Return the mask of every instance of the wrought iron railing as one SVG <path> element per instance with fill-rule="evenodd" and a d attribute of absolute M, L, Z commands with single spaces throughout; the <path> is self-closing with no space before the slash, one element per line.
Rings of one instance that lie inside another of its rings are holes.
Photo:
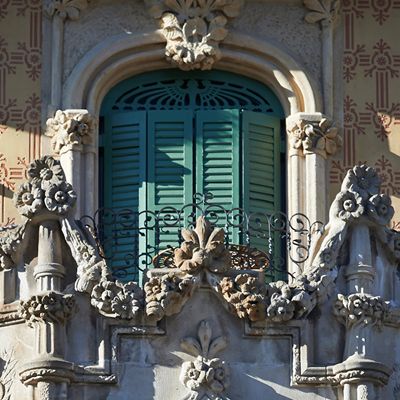
<path fill-rule="evenodd" d="M 212 224 L 225 230 L 225 243 L 231 253 L 233 267 L 239 269 L 264 269 L 268 278 L 287 279 L 287 259 L 301 268 L 310 256 L 311 240 L 313 233 L 322 232 L 323 224 L 318 221 L 312 223 L 306 215 L 298 213 L 288 217 L 283 213 L 249 212 L 240 208 L 228 209 L 214 202 L 212 193 L 200 194 L 196 192 L 192 202 L 179 209 L 168 206 L 156 211 L 146 210 L 100 208 L 93 216 L 83 216 L 80 221 L 89 229 L 96 241 L 100 255 L 104 258 L 112 269 L 115 277 L 121 279 L 138 280 L 140 275 L 155 267 L 173 267 L 173 258 L 174 248 L 179 247 L 183 240 L 181 233 L 183 228 L 191 229 L 195 226 L 196 220 L 201 215 L 206 217 Z"/>

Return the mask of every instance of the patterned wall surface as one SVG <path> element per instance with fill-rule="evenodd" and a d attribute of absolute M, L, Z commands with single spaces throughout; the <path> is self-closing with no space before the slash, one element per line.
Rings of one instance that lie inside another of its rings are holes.
<path fill-rule="evenodd" d="M 383 180 L 383 188 L 387 194 L 391 196 L 396 211 L 393 227 L 400 230 L 400 42 L 399 38 L 400 0 L 342 0 L 342 20 L 344 24 L 344 50 L 343 63 L 344 99 L 343 104 L 344 110 L 344 146 L 340 160 L 332 160 L 330 169 L 331 197 L 337 192 L 339 184 L 348 168 L 354 164 L 365 163 L 376 168 L 380 173 Z"/>
<path fill-rule="evenodd" d="M 337 193 L 340 182 L 348 168 L 355 164 L 364 162 L 377 168 L 382 176 L 386 193 L 392 196 L 396 211 L 394 227 L 400 229 L 400 43 L 398 36 L 398 24 L 400 20 L 400 0 L 342 0 L 342 18 L 344 29 L 343 79 L 345 84 L 344 109 L 344 147 L 340 157 L 331 161 L 330 172 L 331 198 Z M 41 0 L 0 0 L 0 226 L 12 222 L 16 216 L 11 200 L 14 189 L 26 177 L 26 167 L 29 161 L 40 156 L 40 82 L 41 60 Z"/>
<path fill-rule="evenodd" d="M 0 226 L 14 221 L 16 214 L 12 201 L 13 192 L 20 182 L 26 179 L 26 167 L 31 160 L 40 156 L 40 83 L 41 61 L 41 0 L 0 0 Z"/>

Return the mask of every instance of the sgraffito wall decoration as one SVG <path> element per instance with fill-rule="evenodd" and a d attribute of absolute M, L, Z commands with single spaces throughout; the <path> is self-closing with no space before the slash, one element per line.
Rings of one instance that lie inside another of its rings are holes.
<path fill-rule="evenodd" d="M 0 226 L 15 222 L 17 215 L 12 204 L 12 198 L 14 191 L 22 181 L 26 180 L 27 167 L 30 161 L 40 156 L 40 116 L 41 110 L 40 87 L 41 65 L 41 25 L 42 13 L 40 0 L 6 0 L 0 2 Z"/>
<path fill-rule="evenodd" d="M 365 163 L 376 168 L 383 180 L 382 190 L 391 197 L 396 212 L 392 228 L 400 229 L 400 52 L 400 43 L 398 39 L 398 22 L 400 18 L 400 0 L 343 0 L 341 17 L 344 29 L 344 50 L 342 68 L 344 84 L 343 115 L 344 122 L 343 131 L 344 144 L 342 154 L 331 162 L 330 172 L 331 196 L 332 199 L 348 168 L 356 164 Z"/>

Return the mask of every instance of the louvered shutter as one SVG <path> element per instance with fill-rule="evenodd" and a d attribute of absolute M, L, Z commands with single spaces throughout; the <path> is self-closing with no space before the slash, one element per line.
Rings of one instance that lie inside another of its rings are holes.
<path fill-rule="evenodd" d="M 240 206 L 240 153 L 239 146 L 240 142 L 239 129 L 239 110 L 219 110 L 217 111 L 200 111 L 196 112 L 196 178 L 195 183 L 197 192 L 202 193 L 211 192 L 214 196 L 212 203 L 220 205 L 224 207 L 228 210 Z M 239 233 L 237 229 L 229 229 L 229 239 L 234 243 L 239 243 Z M 222 227 L 224 226 L 224 215 L 215 208 L 216 212 L 221 217 Z"/>
<path fill-rule="evenodd" d="M 104 248 L 106 255 L 110 257 L 110 262 L 114 275 L 126 279 L 137 279 L 134 266 L 137 262 L 137 256 L 141 251 L 142 245 L 138 239 L 137 231 L 131 228 L 137 225 L 137 215 L 122 212 L 125 207 L 139 213 L 144 206 L 146 177 L 145 173 L 146 125 L 146 112 L 128 112 L 126 113 L 114 113 L 106 118 L 104 141 L 104 191 L 105 195 L 104 202 L 105 209 L 112 208 L 117 214 L 117 223 L 105 226 L 104 234 L 105 234 Z M 105 214 L 105 221 L 109 217 Z"/>
<path fill-rule="evenodd" d="M 259 213 L 272 215 L 280 210 L 280 135 L 280 122 L 279 118 L 263 114 L 243 110 L 242 119 L 243 157 L 244 161 L 243 172 L 243 207 L 249 213 Z M 256 234 L 259 227 L 259 237 L 252 237 L 250 241 L 251 246 L 264 251 L 268 251 L 269 246 L 268 239 L 268 227 L 265 217 L 255 215 L 252 221 L 252 226 L 257 229 L 251 233 Z M 277 250 L 273 253 L 279 253 L 279 233 L 272 235 L 273 246 Z"/>
<path fill-rule="evenodd" d="M 168 111 L 149 111 L 148 116 L 147 187 L 147 208 L 152 211 L 157 212 L 165 207 L 172 207 L 179 210 L 186 204 L 191 203 L 193 199 L 193 145 L 192 124 L 193 114 L 189 111 L 172 112 Z M 178 245 L 178 237 L 179 227 L 168 227 L 168 221 L 160 220 L 159 237 L 156 236 L 154 231 L 150 231 L 148 236 L 149 246 L 156 246 L 156 251 L 165 249 L 169 245 L 174 246 Z M 160 215 L 168 219 L 168 208 Z M 183 219 L 180 224 L 185 225 Z"/>

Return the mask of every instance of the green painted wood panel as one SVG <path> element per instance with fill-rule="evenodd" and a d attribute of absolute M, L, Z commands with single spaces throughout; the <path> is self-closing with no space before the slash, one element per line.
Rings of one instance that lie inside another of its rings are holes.
<path fill-rule="evenodd" d="M 239 173 L 240 167 L 240 143 L 239 120 L 240 114 L 239 110 L 219 110 L 215 111 L 196 111 L 196 175 L 195 182 L 196 192 L 203 193 L 210 192 L 215 196 L 211 202 L 222 206 L 228 210 L 240 206 L 240 177 Z M 232 229 L 229 233 L 229 237 L 232 242 L 238 243 L 239 239 L 239 233 L 237 229 Z M 223 218 L 223 214 L 218 212 L 222 219 L 221 221 L 224 225 Z"/>
<path fill-rule="evenodd" d="M 143 206 L 143 200 L 146 196 L 146 179 L 145 160 L 146 138 L 146 112 L 141 112 L 129 113 L 114 113 L 106 118 L 104 137 L 104 158 L 105 162 L 104 173 L 104 207 L 121 210 L 127 207 L 139 212 Z M 143 245 L 138 238 L 137 232 L 126 226 L 118 224 L 106 227 L 105 236 L 111 239 L 105 242 L 105 251 L 112 254 L 111 266 L 115 272 L 136 261 L 129 255 L 140 254 Z M 139 279 L 131 273 L 125 279 Z"/>
<path fill-rule="evenodd" d="M 243 192 L 243 208 L 249 213 L 259 213 L 257 222 L 255 217 L 252 221 L 253 226 L 261 230 L 260 235 L 250 239 L 250 245 L 258 249 L 268 252 L 271 243 L 274 249 L 275 254 L 280 254 L 280 245 L 279 234 L 272 235 L 272 242 L 268 244 L 268 238 L 264 236 L 268 231 L 267 218 L 263 215 L 267 214 L 271 215 L 277 212 L 281 211 L 280 195 L 281 191 L 280 160 L 280 119 L 276 117 L 249 111 L 243 111 L 242 116 L 243 169 L 242 167 Z"/>
<path fill-rule="evenodd" d="M 165 207 L 173 207 L 180 210 L 185 204 L 192 202 L 193 196 L 193 117 L 192 112 L 184 111 L 177 112 L 165 111 L 148 111 L 148 118 L 147 181 L 147 209 L 158 212 Z M 178 229 L 167 227 L 167 223 L 161 223 L 159 238 L 152 231 L 148 237 L 149 243 L 163 249 L 169 245 L 176 246 L 178 241 Z M 162 215 L 168 214 L 167 209 Z"/>

